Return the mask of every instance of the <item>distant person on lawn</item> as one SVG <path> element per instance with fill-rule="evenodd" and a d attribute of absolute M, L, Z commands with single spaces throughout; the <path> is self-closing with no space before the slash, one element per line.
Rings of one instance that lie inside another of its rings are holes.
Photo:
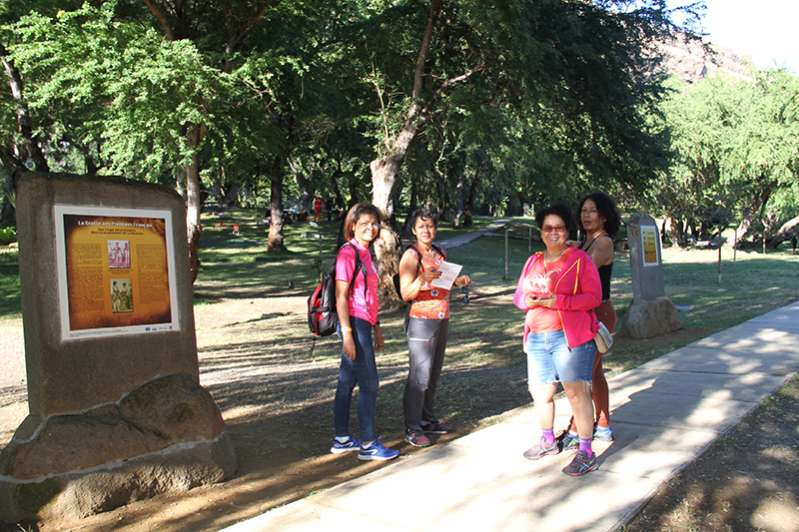
<path fill-rule="evenodd" d="M 615 204 L 611 197 L 602 192 L 594 192 L 584 197 L 580 202 L 580 227 L 585 237 L 580 246 L 591 258 L 598 269 L 602 291 L 602 302 L 595 310 L 596 316 L 612 333 L 615 329 L 617 316 L 610 298 L 610 292 L 614 253 L 613 236 L 619 231 L 621 219 Z M 592 399 L 594 404 L 595 420 L 594 439 L 604 441 L 613 441 L 613 433 L 610 427 L 609 404 L 609 390 L 602 363 L 602 353 L 597 352 L 592 372 Z M 575 448 L 579 443 L 576 426 L 573 419 L 569 431 L 562 440 L 563 449 Z"/>
<path fill-rule="evenodd" d="M 445 252 L 433 244 L 436 235 L 438 219 L 437 213 L 427 208 L 421 208 L 412 213 L 410 227 L 416 241 L 403 253 L 399 267 L 401 296 L 410 305 L 406 332 L 409 352 L 409 373 L 404 392 L 405 441 L 416 447 L 426 447 L 432 444 L 428 434 L 445 434 L 451 432 L 451 428 L 441 423 L 433 413 L 435 395 L 442 368 L 447 341 L 450 312 L 450 291 L 429 284 L 441 276 L 440 265 L 446 258 Z M 454 286 L 461 287 L 469 285 L 471 281 L 469 275 L 459 275 L 454 282 Z"/>
<path fill-rule="evenodd" d="M 538 443 L 524 453 L 525 457 L 532 460 L 559 453 L 561 449 L 553 430 L 555 411 L 553 397 L 557 390 L 557 383 L 561 382 L 574 413 L 579 437 L 579 448 L 571 462 L 562 471 L 571 476 L 581 476 L 598 468 L 592 448 L 593 410 L 591 399 L 591 375 L 596 349 L 593 338 L 599 327 L 593 310 L 601 303 L 601 286 L 597 269 L 585 251 L 568 245 L 568 235 L 573 226 L 571 210 L 566 205 L 552 205 L 537 211 L 536 218 L 546 250 L 531 256 L 527 261 L 519 278 L 513 300 L 515 305 L 525 312 L 524 335 L 524 350 L 527 355 L 528 382 L 541 432 Z"/>
<path fill-rule="evenodd" d="M 322 201 L 320 197 L 316 196 L 313 201 L 314 221 L 318 223 L 320 221 L 321 215 L 322 205 Z"/>
<path fill-rule="evenodd" d="M 356 204 L 349 211 L 345 219 L 343 232 L 346 242 L 340 249 L 336 258 L 336 308 L 339 321 L 339 332 L 342 342 L 342 351 L 334 407 L 335 435 L 330 451 L 334 454 L 357 450 L 359 460 L 389 460 L 397 457 L 400 452 L 384 447 L 378 438 L 375 427 L 376 406 L 379 383 L 374 350 L 383 350 L 384 340 L 378 319 L 378 275 L 369 249 L 380 232 L 380 211 L 372 204 Z M 360 388 L 357 408 L 361 437 L 360 441 L 349 434 L 349 419 L 352 394 L 356 384 Z M 356 272 L 356 252 L 361 262 Z"/>

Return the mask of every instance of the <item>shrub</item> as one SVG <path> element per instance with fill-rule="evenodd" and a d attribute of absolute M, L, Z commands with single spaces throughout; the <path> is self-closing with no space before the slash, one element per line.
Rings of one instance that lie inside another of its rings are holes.
<path fill-rule="evenodd" d="M 0 245 L 7 245 L 11 243 L 16 242 L 17 239 L 15 227 L 10 226 L 0 228 Z"/>

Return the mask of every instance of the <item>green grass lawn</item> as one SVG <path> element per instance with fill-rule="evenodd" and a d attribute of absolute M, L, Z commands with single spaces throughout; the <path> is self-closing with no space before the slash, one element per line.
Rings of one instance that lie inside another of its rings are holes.
<path fill-rule="evenodd" d="M 678 306 L 691 309 L 681 313 L 685 330 L 665 338 L 636 341 L 620 339 L 608 361 L 610 368 L 620 369 L 636 365 L 673 348 L 785 304 L 799 297 L 799 257 L 783 251 L 765 255 L 739 252 L 735 263 L 731 261 L 731 251 L 725 250 L 721 281 L 717 278 L 716 251 L 665 249 L 664 254 L 666 292 Z M 251 210 L 230 210 L 225 212 L 203 215 L 204 230 L 201 242 L 202 269 L 195 287 L 195 303 L 210 304 L 221 299 L 306 295 L 317 280 L 320 266 L 327 268 L 332 261 L 339 223 L 322 221 L 317 227 L 305 222 L 292 224 L 285 227 L 286 252 L 267 253 L 265 247 L 266 228 L 261 213 Z M 496 298 L 513 290 L 515 281 L 528 254 L 528 219 L 515 219 L 509 242 L 509 275 L 504 279 L 504 231 L 450 251 L 450 260 L 462 264 L 474 281 L 472 306 L 461 305 L 456 294 L 455 312 L 467 311 L 463 320 L 454 319 L 453 342 L 460 337 L 469 346 L 468 334 L 459 330 L 458 321 L 464 321 L 472 334 L 477 327 L 481 334 L 502 345 L 510 330 L 520 327 L 522 317 L 511 304 L 493 305 Z M 3 247 L 0 257 L 0 316 L 18 315 L 20 311 L 17 255 L 15 247 Z M 624 255 L 619 255 L 614 266 L 613 298 L 620 316 L 630 304 L 632 295 L 629 265 Z M 455 229 L 443 222 L 439 232 L 440 240 L 475 229 Z M 470 312 L 485 304 L 492 304 L 491 317 Z M 477 218 L 476 227 L 485 227 L 491 218 Z M 232 235 L 233 222 L 240 224 L 240 236 Z"/>
<path fill-rule="evenodd" d="M 9 246 L 4 246 L 0 247 L 0 317 L 19 314 L 21 312 L 20 305 L 20 288 L 18 258 L 16 244 Z"/>
<path fill-rule="evenodd" d="M 666 249 L 664 253 L 665 291 L 682 310 L 683 329 L 671 335 L 647 340 L 619 339 L 605 364 L 611 372 L 633 367 L 671 350 L 799 298 L 799 258 L 787 252 L 763 254 L 738 252 L 736 261 L 732 262 L 731 252 L 726 249 L 719 283 L 715 251 Z M 220 298 L 251 297 L 307 294 L 317 278 L 320 264 L 327 268 L 332 260 L 338 229 L 338 223 L 322 222 L 317 228 L 305 222 L 289 225 L 285 231 L 286 252 L 268 255 L 265 251 L 265 227 L 251 211 L 230 211 L 221 216 L 206 216 L 201 256 L 203 267 L 195 288 L 197 303 L 209 303 Z M 477 240 L 468 245 L 450 250 L 449 260 L 462 264 L 473 279 L 472 304 L 460 304 L 461 294 L 455 294 L 452 333 L 449 352 L 451 362 L 467 365 L 518 363 L 522 315 L 501 297 L 510 294 L 528 253 L 529 219 L 515 219 L 510 233 L 508 277 L 504 275 L 504 231 Z M 623 254 L 618 254 L 614 268 L 613 299 L 621 317 L 632 299 L 629 262 Z M 406 354 L 402 335 L 389 333 L 386 357 L 400 363 Z M 457 229 L 442 223 L 439 232 L 439 241 L 473 229 Z M 387 318 L 400 331 L 401 313 L 393 312 Z M 234 220 L 240 224 L 241 237 L 232 236 L 230 225 Z M 477 219 L 477 227 L 485 227 L 492 219 Z"/>

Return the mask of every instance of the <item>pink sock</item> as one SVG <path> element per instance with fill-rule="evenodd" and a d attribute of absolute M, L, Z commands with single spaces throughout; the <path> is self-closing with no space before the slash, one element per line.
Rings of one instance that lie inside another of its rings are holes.
<path fill-rule="evenodd" d="M 551 429 L 542 429 L 542 435 L 546 442 L 550 443 L 554 442 L 555 438 L 554 434 L 554 430 L 550 428 Z"/>
<path fill-rule="evenodd" d="M 579 450 L 582 451 L 590 458 L 593 456 L 592 443 L 592 438 L 579 438 Z"/>

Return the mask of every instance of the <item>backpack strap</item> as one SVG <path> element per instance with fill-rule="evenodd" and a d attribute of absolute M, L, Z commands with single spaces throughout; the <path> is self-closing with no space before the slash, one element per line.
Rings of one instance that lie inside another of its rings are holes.
<path fill-rule="evenodd" d="M 406 250 L 409 249 L 413 250 L 417 255 L 418 262 L 417 267 L 417 273 L 422 264 L 422 254 L 418 249 L 415 244 L 411 244 Z M 432 249 L 434 250 L 446 260 L 447 256 L 445 252 L 440 248 L 434 244 L 431 244 Z"/>
<path fill-rule="evenodd" d="M 367 280 L 368 274 L 365 267 L 360 259 L 359 250 L 351 243 L 349 242 L 344 245 L 352 246 L 355 257 L 355 263 L 354 268 L 353 275 L 350 281 L 349 288 L 350 292 L 352 290 L 356 280 L 359 268 L 363 272 L 364 282 L 364 298 L 366 297 L 368 286 Z"/>

